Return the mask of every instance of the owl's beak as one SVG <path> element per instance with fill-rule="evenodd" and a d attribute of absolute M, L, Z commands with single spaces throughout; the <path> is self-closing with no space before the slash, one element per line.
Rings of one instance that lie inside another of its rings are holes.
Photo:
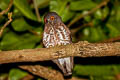
<path fill-rule="evenodd" d="M 47 20 L 50 24 L 50 19 L 48 19 Z"/>

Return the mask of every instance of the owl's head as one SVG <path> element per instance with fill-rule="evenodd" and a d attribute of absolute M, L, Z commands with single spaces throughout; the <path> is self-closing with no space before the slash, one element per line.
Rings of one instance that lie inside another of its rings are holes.
<path fill-rule="evenodd" d="M 53 25 L 57 23 L 62 22 L 61 18 L 57 13 L 53 12 L 51 12 L 47 13 L 44 17 L 44 22 L 45 24 L 48 23 Z"/>

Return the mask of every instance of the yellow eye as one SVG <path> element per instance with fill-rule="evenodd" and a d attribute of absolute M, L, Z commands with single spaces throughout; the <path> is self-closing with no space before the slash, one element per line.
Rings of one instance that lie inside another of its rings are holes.
<path fill-rule="evenodd" d="M 50 20 L 54 20 L 54 16 L 52 16 L 51 15 Z"/>

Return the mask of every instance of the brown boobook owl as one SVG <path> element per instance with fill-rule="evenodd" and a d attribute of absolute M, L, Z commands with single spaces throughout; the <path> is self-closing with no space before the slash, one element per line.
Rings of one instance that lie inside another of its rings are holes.
<path fill-rule="evenodd" d="M 61 18 L 57 13 L 53 12 L 50 12 L 44 16 L 44 22 L 45 24 L 43 36 L 43 43 L 46 48 L 52 47 L 58 45 L 65 45 L 70 44 L 72 43 L 71 39 L 71 35 L 70 31 L 62 21 Z M 72 74 L 73 64 L 73 57 L 67 57 L 65 58 L 61 58 L 53 60 L 54 64 L 55 62 L 63 72 L 65 76 L 71 75 Z"/>

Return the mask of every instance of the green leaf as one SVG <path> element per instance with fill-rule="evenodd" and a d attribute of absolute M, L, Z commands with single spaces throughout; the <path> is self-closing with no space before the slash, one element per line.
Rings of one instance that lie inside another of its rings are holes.
<path fill-rule="evenodd" d="M 89 39 L 90 37 L 89 41 L 93 42 L 101 40 L 100 39 L 99 32 L 98 31 L 95 27 L 91 27 L 90 30 L 90 32 Z"/>
<path fill-rule="evenodd" d="M 7 8 L 10 1 L 11 0 L 0 0 L 0 9 L 5 10 Z"/>
<path fill-rule="evenodd" d="M 109 13 L 109 9 L 108 6 L 105 6 L 102 10 L 102 17 L 105 18 L 107 17 Z"/>
<path fill-rule="evenodd" d="M 88 15 L 84 17 L 84 19 L 86 22 L 90 22 L 92 19 L 90 15 Z M 89 12 L 87 11 L 83 11 L 82 15 L 83 13 L 83 15 Z"/>
<path fill-rule="evenodd" d="M 68 7 L 66 7 L 61 15 L 63 22 L 65 22 L 72 18 L 74 16 L 74 12 L 71 12 Z"/>
<path fill-rule="evenodd" d="M 49 5 L 50 0 L 36 0 L 36 3 L 39 8 L 43 8 Z"/>
<path fill-rule="evenodd" d="M 64 11 L 66 7 L 67 3 L 67 1 L 63 1 L 65 2 L 63 4 L 62 0 L 61 1 L 59 0 L 51 0 L 50 3 L 50 11 L 58 13 L 59 15 L 63 14 Z"/>
<path fill-rule="evenodd" d="M 28 3 L 27 4 L 27 0 L 14 0 L 14 4 L 24 15 L 25 16 L 28 18 L 36 21 L 37 19 L 33 12 L 32 11 Z"/>
<path fill-rule="evenodd" d="M 115 77 L 113 76 L 96 76 L 98 77 L 94 76 L 93 79 L 94 80 L 115 80 Z"/>
<path fill-rule="evenodd" d="M 91 0 L 80 0 L 78 1 L 72 1 L 70 4 L 70 9 L 75 11 L 78 10 L 86 10 L 91 9 L 95 7 L 96 7 L 97 4 L 95 3 Z"/>
<path fill-rule="evenodd" d="M 114 26 L 110 24 L 107 24 L 107 26 L 109 30 L 109 37 L 110 37 L 113 38 L 111 37 L 116 37 L 120 35 L 120 31 Z"/>
<path fill-rule="evenodd" d="M 41 45 L 39 45 L 35 48 L 43 48 L 43 46 Z"/>
<path fill-rule="evenodd" d="M 90 40 L 88 41 L 94 42 L 106 39 L 107 38 L 100 26 L 98 27 L 94 27 L 90 28 L 90 34 L 88 39 Z"/>
<path fill-rule="evenodd" d="M 90 31 L 89 28 L 85 28 L 83 31 L 83 35 L 86 37 L 88 37 L 90 35 Z"/>
<path fill-rule="evenodd" d="M 64 4 L 62 0 L 61 1 L 59 0 L 51 0 L 50 3 L 50 10 L 51 12 L 55 12 L 61 16 L 63 21 L 64 22 L 68 21 L 70 19 L 74 16 L 74 12 L 71 12 L 69 8 L 68 6 L 67 8 L 67 5 L 68 1 L 64 1 Z"/>
<path fill-rule="evenodd" d="M 92 76 L 102 76 L 100 77 L 105 76 L 114 76 L 114 75 L 119 73 L 120 71 L 119 67 L 120 69 L 120 65 L 83 65 L 85 66 L 80 65 L 76 65 L 74 68 L 74 70 L 73 74 L 87 76 L 91 75 Z M 117 69 L 117 73 L 116 71 Z"/>
<path fill-rule="evenodd" d="M 83 30 L 83 37 L 80 39 L 84 40 L 88 40 L 90 42 L 94 42 L 98 41 L 105 40 L 107 37 L 104 32 L 102 28 L 100 27 L 102 26 L 97 26 L 99 27 L 88 27 Z"/>
<path fill-rule="evenodd" d="M 55 0 L 51 0 L 50 3 L 50 11 L 53 12 L 58 12 L 60 4 Z"/>
<path fill-rule="evenodd" d="M 19 49 L 25 49 L 34 48 L 37 42 L 38 43 L 39 42 L 41 38 L 40 38 L 37 36 L 35 36 L 31 34 L 27 33 L 23 35 L 16 35 L 15 33 L 11 32 L 10 32 L 5 35 L 4 36 L 0 44 L 0 46 L 1 44 L 0 49 L 4 50 L 8 50 Z"/>
<path fill-rule="evenodd" d="M 115 11 L 116 9 L 115 13 L 115 17 L 117 21 L 120 21 L 120 6 L 118 5 L 117 4 Z"/>
<path fill-rule="evenodd" d="M 9 80 L 20 80 L 20 79 L 25 77 L 25 75 L 26 77 L 28 73 L 25 72 L 20 70 L 21 69 L 12 69 L 11 71 L 10 69 L 9 76 Z"/>
<path fill-rule="evenodd" d="M 94 15 L 96 19 L 102 19 L 103 18 L 102 15 L 103 17 L 101 9 L 98 9 L 95 13 L 95 15 Z"/>
<path fill-rule="evenodd" d="M 16 35 L 12 32 L 10 32 L 4 35 L 2 40 L 0 44 L 0 49 L 2 49 L 6 50 L 13 47 L 9 47 L 11 46 L 16 42 L 20 41 L 19 40 Z M 9 38 L 9 39 L 8 40 L 8 38 Z"/>
<path fill-rule="evenodd" d="M 97 28 L 99 35 L 100 38 L 98 39 L 102 41 L 103 40 L 107 39 L 107 37 L 105 33 L 104 32 L 104 31 L 101 26 L 98 26 Z"/>
<path fill-rule="evenodd" d="M 24 31 L 32 28 L 32 26 L 31 26 L 22 18 L 18 19 L 16 19 L 12 22 L 12 26 L 15 31 Z"/>

